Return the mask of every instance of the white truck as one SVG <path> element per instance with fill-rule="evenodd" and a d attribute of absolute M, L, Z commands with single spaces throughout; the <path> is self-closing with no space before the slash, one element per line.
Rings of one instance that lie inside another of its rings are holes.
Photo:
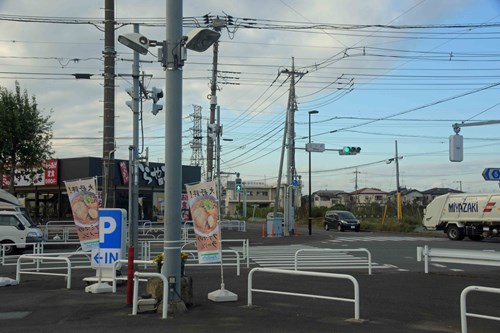
<path fill-rule="evenodd" d="M 432 202 L 428 204 L 424 211 L 423 224 L 427 230 L 444 230 L 450 240 L 462 240 L 466 235 L 472 240 L 481 240 L 485 237 L 489 237 L 500 236 L 500 193 L 490 194 L 446 194 L 435 198 Z"/>

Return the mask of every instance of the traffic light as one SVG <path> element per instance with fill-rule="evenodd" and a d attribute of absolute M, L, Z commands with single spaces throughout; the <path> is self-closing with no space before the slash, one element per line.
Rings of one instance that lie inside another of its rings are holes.
<path fill-rule="evenodd" d="M 341 150 L 339 150 L 339 155 L 356 155 L 356 154 L 360 153 L 361 149 L 360 147 L 352 147 L 346 146 Z"/>
<path fill-rule="evenodd" d="M 237 177 L 235 180 L 235 191 L 240 192 L 242 191 L 242 182 L 241 178 Z"/>
<path fill-rule="evenodd" d="M 160 111 L 163 109 L 163 105 L 157 104 L 157 103 L 164 95 L 162 89 L 154 87 L 152 87 L 151 96 L 151 97 L 153 101 L 152 111 L 153 115 L 155 115 Z"/>

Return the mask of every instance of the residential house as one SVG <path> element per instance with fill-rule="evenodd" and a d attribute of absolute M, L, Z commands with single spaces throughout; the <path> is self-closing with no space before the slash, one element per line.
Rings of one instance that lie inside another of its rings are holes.
<path fill-rule="evenodd" d="M 420 191 L 413 189 L 401 188 L 403 189 L 400 189 L 401 196 L 401 200 L 403 204 L 411 204 L 415 203 L 421 205 L 423 205 L 424 199 L 424 194 Z M 396 202 L 397 200 L 397 191 L 390 191 L 392 192 L 388 192 L 388 201 Z"/>
<path fill-rule="evenodd" d="M 424 204 L 426 205 L 432 201 L 432 200 L 438 196 L 443 195 L 449 193 L 463 193 L 462 191 L 454 190 L 456 189 L 446 188 L 434 188 L 423 191 L 422 192 L 423 196 L 424 194 Z"/>
<path fill-rule="evenodd" d="M 356 191 L 349 193 L 350 201 L 355 204 L 362 205 L 367 205 L 373 203 L 377 203 L 381 205 L 385 204 L 387 201 L 387 197 L 388 193 L 379 189 L 373 188 L 363 188 Z"/>
<path fill-rule="evenodd" d="M 264 207 L 274 207 L 276 196 L 276 185 L 271 186 L 263 182 L 256 182 L 252 181 L 248 182 L 243 182 L 242 191 L 235 191 L 235 181 L 227 181 L 225 188 L 223 202 L 224 200 L 223 208 L 222 210 L 224 215 L 236 215 L 243 213 L 238 211 L 238 206 L 241 204 L 246 204 L 247 206 Z M 282 208 L 284 205 L 285 195 L 287 188 L 291 194 L 290 187 L 285 184 L 281 184 L 281 185 L 278 203 L 278 207 Z M 295 194 L 295 198 L 294 207 L 300 207 L 301 187 L 297 187 L 294 192 Z M 247 212 L 248 217 L 252 212 Z"/>
<path fill-rule="evenodd" d="M 341 190 L 321 190 L 315 192 L 312 194 L 313 198 L 313 207 L 332 207 L 337 204 L 346 204 L 349 199 L 349 194 Z"/>

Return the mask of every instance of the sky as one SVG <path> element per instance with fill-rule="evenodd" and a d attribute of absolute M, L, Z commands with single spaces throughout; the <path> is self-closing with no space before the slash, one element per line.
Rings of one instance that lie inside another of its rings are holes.
<path fill-rule="evenodd" d="M 356 188 L 371 187 L 392 192 L 397 187 L 396 146 L 399 158 L 399 184 L 403 187 L 425 190 L 435 187 L 446 187 L 471 192 L 499 192 L 499 182 L 484 180 L 481 174 L 485 168 L 500 167 L 500 124 L 463 127 L 460 132 L 464 139 L 464 158 L 462 162 L 449 162 L 449 136 L 454 134 L 452 124 L 500 120 L 500 66 L 500 0 L 356 0 L 202 1 L 188 0 L 183 2 L 185 34 L 197 24 L 204 26 L 202 15 L 225 18 L 232 15 L 234 24 L 222 30 L 218 56 L 217 102 L 220 106 L 223 137 L 221 152 L 221 172 L 239 173 L 243 181 L 276 184 L 290 87 L 289 73 L 294 65 L 297 109 L 295 113 L 296 169 L 306 189 L 310 170 L 313 190 L 343 190 L 349 192 Z M 102 157 L 103 99 L 103 34 L 104 0 L 53 0 L 49 1 L 1 0 L 0 6 L 0 86 L 14 89 L 15 81 L 36 98 L 39 108 L 53 120 L 55 158 Z M 190 165 L 193 153 L 191 147 L 194 105 L 202 106 L 202 126 L 205 131 L 208 122 L 212 53 L 210 49 L 203 53 L 189 52 L 183 71 L 183 164 Z M 142 34 L 153 40 L 165 39 L 165 0 L 120 0 L 115 2 L 116 36 L 134 31 L 131 23 L 138 23 Z M 115 159 L 128 159 L 128 146 L 132 144 L 132 113 L 125 103 L 130 99 L 125 90 L 131 88 L 132 51 L 116 41 L 115 135 L 117 148 Z M 164 162 L 164 110 L 155 116 L 151 112 L 151 100 L 143 101 L 141 148 L 149 147 L 149 161 Z M 149 90 L 153 87 L 164 88 L 165 74 L 156 57 L 156 49 L 150 48 L 151 53 L 141 57 L 141 70 L 145 75 L 144 85 Z M 327 151 L 311 153 L 311 168 L 304 147 L 309 137 L 309 113 L 312 109 L 319 112 L 311 115 L 311 141 L 324 144 Z M 345 146 L 361 147 L 361 154 L 341 157 L 337 151 Z M 75 80 L 73 73 L 93 73 L 91 80 Z M 80 24 L 56 23 L 72 21 Z"/>

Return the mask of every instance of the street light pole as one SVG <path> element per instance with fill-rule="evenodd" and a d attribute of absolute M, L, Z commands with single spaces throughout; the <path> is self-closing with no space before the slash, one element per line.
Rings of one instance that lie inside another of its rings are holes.
<path fill-rule="evenodd" d="M 311 192 L 311 187 L 312 189 L 311 182 L 311 153 L 310 149 L 308 153 L 309 155 L 309 185 L 308 206 L 308 231 L 309 235 L 312 235 L 312 213 Z M 310 145 L 311 141 L 311 114 L 316 114 L 320 112 L 316 110 L 313 110 L 308 112 L 309 118 L 309 129 L 308 142 Z"/>
<path fill-rule="evenodd" d="M 181 212 L 182 168 L 182 70 L 175 62 L 173 67 L 166 69 L 165 84 L 165 170 L 164 197 L 165 201 L 164 230 L 164 248 L 165 266 L 164 275 L 174 281 L 174 291 L 169 297 L 174 304 L 181 302 L 180 296 L 180 272 L 181 260 L 180 256 Z M 169 52 L 180 47 L 179 42 L 182 37 L 182 28 L 183 6 L 182 0 L 166 0 L 166 41 Z"/>

